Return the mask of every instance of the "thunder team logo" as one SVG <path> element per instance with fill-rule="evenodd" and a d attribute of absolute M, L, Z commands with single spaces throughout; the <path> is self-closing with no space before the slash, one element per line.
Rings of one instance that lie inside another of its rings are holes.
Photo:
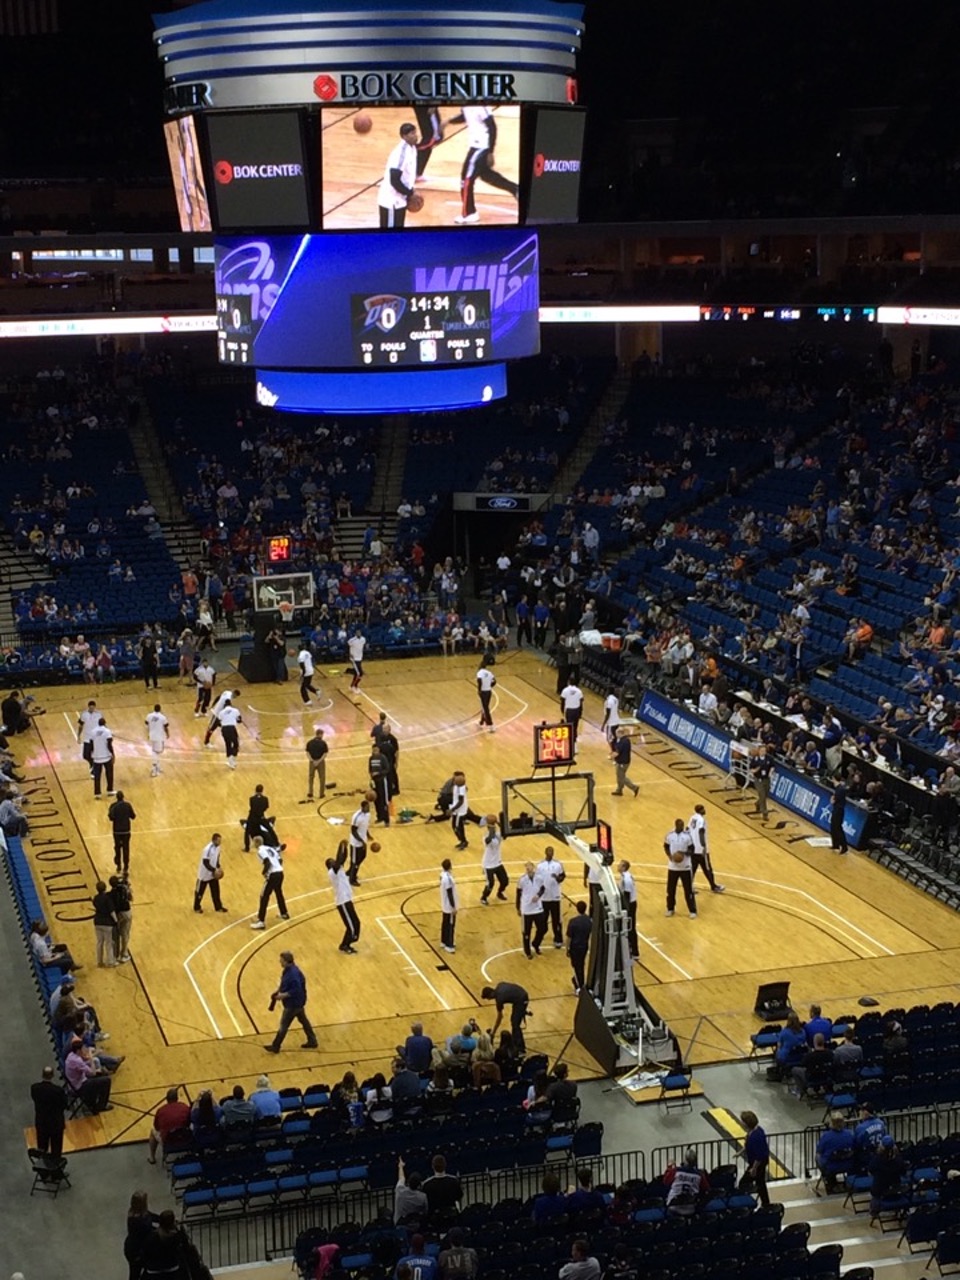
<path fill-rule="evenodd" d="M 404 314 L 407 304 L 405 298 L 395 295 L 373 295 L 363 300 L 365 315 L 363 322 L 364 330 L 375 327 L 385 334 L 390 333 Z"/>

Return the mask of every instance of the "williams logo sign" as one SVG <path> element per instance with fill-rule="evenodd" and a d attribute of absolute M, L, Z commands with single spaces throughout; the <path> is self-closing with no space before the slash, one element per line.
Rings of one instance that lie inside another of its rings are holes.
<path fill-rule="evenodd" d="M 514 73 L 499 71 L 425 71 L 411 72 L 396 70 L 337 74 L 319 73 L 313 80 L 313 95 L 321 101 L 407 102 L 421 100 L 464 101 L 514 101 L 518 98 Z"/>

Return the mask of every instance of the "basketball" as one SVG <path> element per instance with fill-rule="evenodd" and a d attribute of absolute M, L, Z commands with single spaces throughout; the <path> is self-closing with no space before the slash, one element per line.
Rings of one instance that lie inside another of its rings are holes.
<path fill-rule="evenodd" d="M 380 852 L 381 846 L 379 842 L 373 841 L 370 845 L 371 852 L 376 853 Z"/>
<path fill-rule="evenodd" d="M 498 822 L 498 816 L 493 813 L 486 815 L 486 821 L 488 825 L 496 825 Z"/>
<path fill-rule="evenodd" d="M 407 208 L 410 213 L 419 213 L 424 207 L 424 197 L 419 193 L 415 191 L 407 198 Z"/>
<path fill-rule="evenodd" d="M 372 790 L 367 790 L 364 795 L 364 798 L 369 802 L 373 802 L 376 798 L 375 792 Z"/>
<path fill-rule="evenodd" d="M 373 121 L 370 115 L 361 112 L 354 116 L 353 121 L 353 129 L 359 134 L 366 134 L 372 129 Z"/>
<path fill-rule="evenodd" d="M 684 853 L 677 851 L 671 854 L 671 861 L 676 864 L 682 864 L 685 859 Z"/>

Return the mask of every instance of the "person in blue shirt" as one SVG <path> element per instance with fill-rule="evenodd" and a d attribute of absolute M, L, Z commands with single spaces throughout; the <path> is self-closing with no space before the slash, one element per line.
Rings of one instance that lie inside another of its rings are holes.
<path fill-rule="evenodd" d="M 411 1034 L 406 1039 L 403 1046 L 398 1048 L 399 1055 L 403 1058 L 408 1068 L 420 1074 L 426 1073 L 430 1070 L 434 1045 L 431 1039 L 424 1034 L 422 1023 L 417 1022 L 411 1025 Z"/>
<path fill-rule="evenodd" d="M 313 1049 L 318 1047 L 316 1035 L 305 1013 L 307 994 L 306 981 L 302 972 L 295 963 L 293 952 L 284 951 L 279 954 L 282 968 L 279 986 L 271 995 L 271 1010 L 279 1000 L 282 1006 L 280 1025 L 272 1043 L 263 1047 L 267 1052 L 278 1053 L 289 1028 L 295 1019 L 300 1023 L 307 1038 L 302 1047 Z"/>
<path fill-rule="evenodd" d="M 604 1211 L 606 1204 L 603 1194 L 593 1188 L 593 1173 L 588 1167 L 583 1167 L 578 1170 L 577 1177 L 578 1184 L 576 1188 L 566 1195 L 564 1203 L 565 1211 L 570 1214 L 591 1212 L 597 1210 Z"/>
<path fill-rule="evenodd" d="M 517 647 L 522 649 L 522 640 L 526 637 L 527 645 L 532 645 L 532 637 L 530 620 L 531 614 L 529 603 L 526 595 L 522 595 L 516 604 L 515 611 L 517 634 Z"/>
<path fill-rule="evenodd" d="M 789 1075 L 791 1069 L 800 1064 L 807 1049 L 807 1041 L 804 1028 L 795 1012 L 791 1012 L 788 1016 L 787 1021 L 779 1035 L 775 1056 L 775 1060 L 783 1075 Z"/>
<path fill-rule="evenodd" d="M 770 1203 L 766 1182 L 770 1153 L 769 1145 L 765 1132 L 760 1125 L 758 1118 L 754 1112 L 748 1110 L 740 1113 L 740 1120 L 746 1132 L 745 1144 L 741 1154 L 746 1163 L 747 1171 L 754 1180 L 756 1196 L 761 1206 L 766 1209 Z"/>
<path fill-rule="evenodd" d="M 566 1211 L 566 1197 L 560 1192 L 560 1181 L 556 1173 L 547 1173 L 543 1176 L 541 1193 L 534 1198 L 531 1215 L 534 1222 L 540 1222 L 563 1215 Z"/>
<path fill-rule="evenodd" d="M 394 1275 L 399 1278 L 401 1268 L 405 1266 L 409 1268 L 410 1280 L 436 1280 L 438 1269 L 437 1260 L 426 1253 L 426 1243 L 423 1235 L 415 1234 L 410 1239 L 410 1253 L 399 1259 Z"/>
<path fill-rule="evenodd" d="M 542 649 L 545 643 L 546 633 L 550 618 L 550 609 L 544 601 L 539 600 L 533 610 L 534 626 L 534 643 L 537 648 Z"/>
<path fill-rule="evenodd" d="M 865 1103 L 860 1106 L 859 1121 L 854 1130 L 854 1143 L 855 1153 L 861 1165 L 866 1165 L 873 1156 L 887 1133 L 887 1127 L 885 1121 L 875 1114 L 874 1107 L 869 1103 Z"/>
<path fill-rule="evenodd" d="M 812 1046 L 815 1037 L 818 1033 L 823 1035 L 826 1042 L 830 1042 L 832 1035 L 832 1021 L 822 1016 L 821 1006 L 813 1003 L 810 1007 L 810 1018 L 804 1027 L 807 1044 Z"/>
<path fill-rule="evenodd" d="M 840 1112 L 832 1112 L 829 1118 L 829 1126 L 820 1137 L 817 1148 L 816 1157 L 818 1167 L 823 1177 L 825 1187 L 828 1192 L 837 1191 L 837 1174 L 851 1166 L 854 1148 L 854 1133 L 847 1127 L 844 1115 Z"/>

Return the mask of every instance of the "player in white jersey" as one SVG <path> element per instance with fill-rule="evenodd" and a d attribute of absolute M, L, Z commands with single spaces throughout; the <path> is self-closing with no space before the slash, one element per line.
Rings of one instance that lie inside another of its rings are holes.
<path fill-rule="evenodd" d="M 417 175 L 418 153 L 416 143 L 418 132 L 415 124 L 407 122 L 399 127 L 400 140 L 391 151 L 385 163 L 384 174 L 378 189 L 379 225 L 381 230 L 404 228 L 408 199 L 413 193 Z"/>
<path fill-rule="evenodd" d="M 160 704 L 155 704 L 152 712 L 148 713 L 145 719 L 148 743 L 152 754 L 152 761 L 151 776 L 157 776 L 161 773 L 160 760 L 169 736 L 169 723 L 167 718 L 162 712 Z"/>
<path fill-rule="evenodd" d="M 479 669 L 476 674 L 476 682 L 481 708 L 479 728 L 488 727 L 490 732 L 494 732 L 495 728 L 490 711 L 492 692 L 496 684 L 495 676 L 488 666 L 488 659 L 484 658 Z"/>
<path fill-rule="evenodd" d="M 359 631 L 348 639 L 347 644 L 348 653 L 353 670 L 351 685 L 352 690 L 358 688 L 363 677 L 363 659 L 367 640 Z"/>
<path fill-rule="evenodd" d="M 506 900 L 505 890 L 509 883 L 509 877 L 502 860 L 502 841 L 496 815 L 491 814 L 481 819 L 479 825 L 485 829 L 483 840 L 484 844 L 481 866 L 486 878 L 486 885 L 479 901 L 486 907 L 495 882 L 498 886 L 497 895 L 498 900 Z"/>
<path fill-rule="evenodd" d="M 465 123 L 467 131 L 468 149 L 461 171 L 461 212 L 453 219 L 456 224 L 475 223 L 480 221 L 475 199 L 475 183 L 479 179 L 516 197 L 519 189 L 517 184 L 508 179 L 494 168 L 497 127 L 495 116 L 488 106 L 481 105 L 463 107 L 461 112 L 446 123 Z"/>
<path fill-rule="evenodd" d="M 220 725 L 220 715 L 224 708 L 232 703 L 233 699 L 240 697 L 240 689 L 225 690 L 214 702 L 204 739 L 204 746 L 209 746 L 214 730 Z"/>
<path fill-rule="evenodd" d="M 691 918 L 697 918 L 697 909 L 692 887 L 692 866 L 691 855 L 693 848 L 693 840 L 682 819 L 678 817 L 675 821 L 674 829 L 667 833 L 664 842 L 664 849 L 669 865 L 667 880 L 666 914 L 669 918 L 675 914 L 677 884 L 682 886 L 686 903 Z"/>
<path fill-rule="evenodd" d="M 563 949 L 564 943 L 561 915 L 561 886 L 565 878 L 565 869 L 556 857 L 552 845 L 545 848 L 543 860 L 536 866 L 536 872 L 543 882 L 545 889 L 542 900 L 546 924 L 552 931 L 554 949 Z"/>
<path fill-rule="evenodd" d="M 361 926 L 353 901 L 353 886 L 345 867 L 348 858 L 349 848 L 347 840 L 343 840 L 339 844 L 336 858 L 327 858 L 325 864 L 334 897 L 334 902 L 345 927 L 344 935 L 338 949 L 345 954 L 357 954 L 353 945 L 359 938 Z"/>
<path fill-rule="evenodd" d="M 702 869 L 713 893 L 721 893 L 725 892 L 725 887 L 717 882 L 714 875 L 708 845 L 705 806 L 698 803 L 687 825 L 692 841 L 691 861 L 692 865 L 691 883 L 695 882 L 697 871 Z"/>

